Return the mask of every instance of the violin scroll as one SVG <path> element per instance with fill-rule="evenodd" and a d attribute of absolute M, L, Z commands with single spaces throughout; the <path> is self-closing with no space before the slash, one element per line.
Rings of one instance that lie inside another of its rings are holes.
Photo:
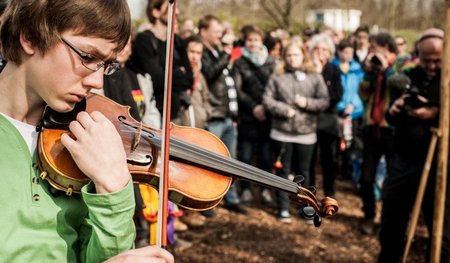
<path fill-rule="evenodd" d="M 310 189 L 299 186 L 298 189 L 298 193 L 296 196 L 296 200 L 299 205 L 303 207 L 301 213 L 304 218 L 308 220 L 313 220 L 315 226 L 318 227 L 321 225 L 321 217 L 331 217 L 335 215 L 339 209 L 338 202 L 334 199 L 330 197 L 326 197 L 319 201 L 314 194 Z"/>

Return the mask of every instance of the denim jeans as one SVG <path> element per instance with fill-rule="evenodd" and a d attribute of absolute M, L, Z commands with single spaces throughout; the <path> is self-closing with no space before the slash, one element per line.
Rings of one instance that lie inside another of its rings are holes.
<path fill-rule="evenodd" d="M 229 151 L 232 158 L 236 158 L 237 136 L 237 128 L 235 127 L 231 118 L 226 118 L 222 120 L 213 120 L 208 122 L 208 131 L 212 133 L 218 137 L 225 144 Z M 232 184 L 226 195 L 224 199 L 227 204 L 236 204 L 240 203 L 239 197 L 237 191 L 235 184 Z"/>

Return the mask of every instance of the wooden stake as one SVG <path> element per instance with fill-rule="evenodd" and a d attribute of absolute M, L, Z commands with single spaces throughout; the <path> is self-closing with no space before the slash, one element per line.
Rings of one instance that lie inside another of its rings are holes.
<path fill-rule="evenodd" d="M 448 34 L 450 34 L 450 0 L 446 0 L 446 18 L 445 29 L 444 52 L 442 60 L 443 62 L 441 74 L 441 89 L 440 98 L 441 102 L 440 109 L 440 118 L 439 122 L 441 135 L 441 138 L 438 150 L 437 172 L 436 179 L 436 185 L 434 209 L 434 218 L 432 236 L 431 253 L 430 262 L 436 263 L 440 262 L 440 258 L 442 243 L 442 239 L 444 216 L 446 191 L 447 173 L 448 150 L 449 136 L 449 128 L 450 110 L 449 103 L 450 66 L 449 62 L 450 58 L 450 48 Z"/>
<path fill-rule="evenodd" d="M 410 248 L 415 232 L 418 220 L 422 205 L 423 197 L 425 192 L 434 155 L 439 135 L 439 130 L 432 128 L 432 138 L 429 147 L 425 163 L 422 172 L 421 178 L 414 205 L 411 215 L 407 231 L 407 240 L 402 260 L 403 263 L 406 263 Z"/>

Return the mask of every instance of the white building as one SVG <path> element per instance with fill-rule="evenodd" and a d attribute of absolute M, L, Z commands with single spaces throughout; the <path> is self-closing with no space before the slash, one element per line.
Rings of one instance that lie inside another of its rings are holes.
<path fill-rule="evenodd" d="M 137 19 L 141 19 L 146 18 L 145 12 L 146 10 L 147 0 L 127 0 L 129 5 L 131 16 L 133 20 Z"/>
<path fill-rule="evenodd" d="M 336 30 L 353 31 L 360 25 L 360 18 L 362 13 L 360 10 L 348 9 L 322 9 L 318 10 L 310 10 L 306 12 L 306 22 L 312 27 L 318 24 L 322 24 L 326 26 L 330 27 Z"/>

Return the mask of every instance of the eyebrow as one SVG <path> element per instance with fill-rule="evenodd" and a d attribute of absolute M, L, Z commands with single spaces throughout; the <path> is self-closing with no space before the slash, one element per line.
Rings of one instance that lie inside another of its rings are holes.
<path fill-rule="evenodd" d="M 107 55 L 106 55 L 100 51 L 95 46 L 91 45 L 88 43 L 84 44 L 84 45 L 86 48 L 83 47 L 83 51 L 88 54 L 93 55 L 93 56 L 106 62 L 112 61 L 116 60 L 116 56 L 111 57 Z"/>

